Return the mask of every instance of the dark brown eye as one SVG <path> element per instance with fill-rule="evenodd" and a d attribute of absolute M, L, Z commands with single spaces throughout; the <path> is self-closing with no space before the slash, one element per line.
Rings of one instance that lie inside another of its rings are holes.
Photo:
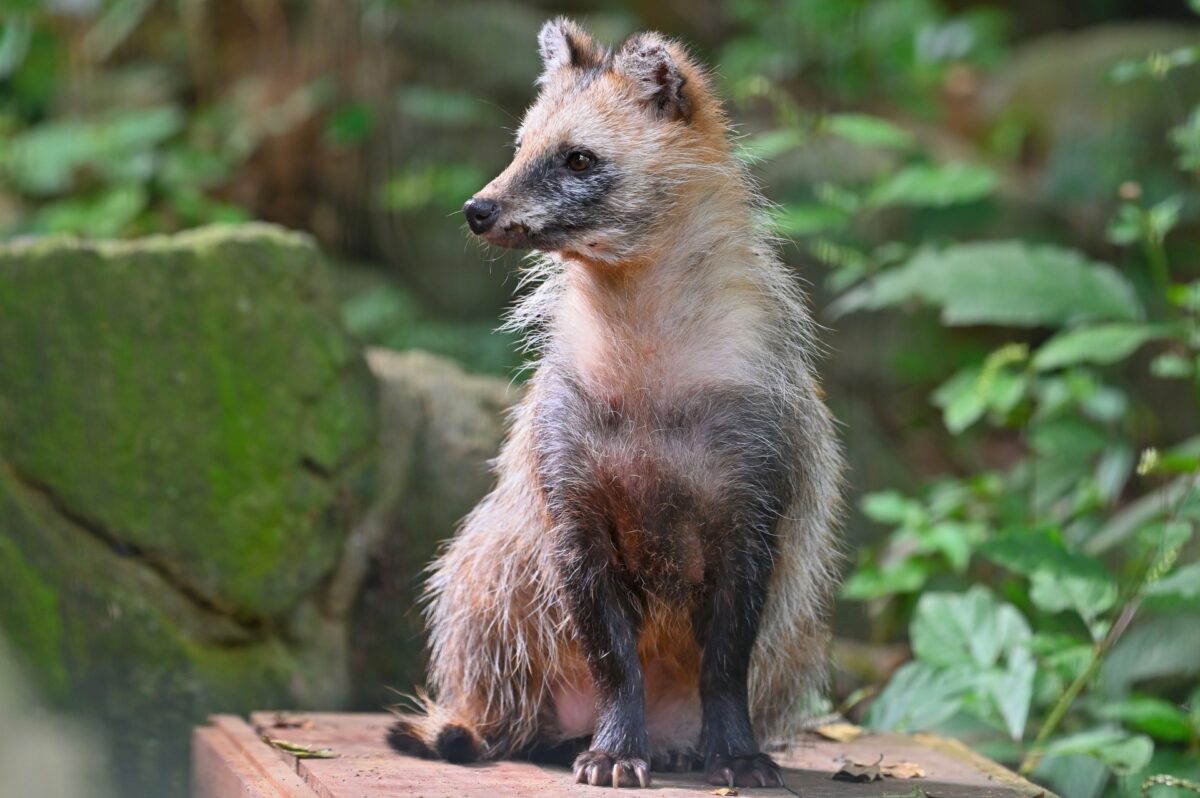
<path fill-rule="evenodd" d="M 590 168 L 593 164 L 593 157 L 587 153 L 579 151 L 574 151 L 568 154 L 566 163 L 569 169 L 575 172 L 582 172 Z"/>

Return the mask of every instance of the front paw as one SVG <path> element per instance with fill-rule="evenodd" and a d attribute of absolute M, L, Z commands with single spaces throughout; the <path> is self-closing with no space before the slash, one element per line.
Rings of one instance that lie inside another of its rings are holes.
<path fill-rule="evenodd" d="M 783 787 L 783 780 L 779 766 L 766 754 L 758 753 L 741 756 L 733 756 L 713 753 L 705 758 L 705 773 L 707 781 L 713 785 L 731 787 Z"/>
<path fill-rule="evenodd" d="M 595 786 L 634 787 L 647 787 L 650 781 L 649 772 L 649 764 L 644 760 L 636 757 L 618 758 L 599 750 L 590 750 L 582 753 L 575 760 L 573 770 L 576 783 L 583 783 Z"/>

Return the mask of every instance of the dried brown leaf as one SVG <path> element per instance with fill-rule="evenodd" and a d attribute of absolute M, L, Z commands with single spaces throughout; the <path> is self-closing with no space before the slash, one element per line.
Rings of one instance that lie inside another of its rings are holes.
<path fill-rule="evenodd" d="M 831 777 L 835 780 L 854 782 L 872 782 L 882 780 L 883 776 L 880 769 L 880 764 L 883 759 L 882 755 L 874 764 L 867 764 L 851 761 L 847 762 L 844 766 Z"/>
<path fill-rule="evenodd" d="M 722 787 L 713 790 L 710 794 L 720 796 L 738 796 L 739 794 L 737 788 L 726 787 Z"/>
<path fill-rule="evenodd" d="M 881 765 L 880 769 L 883 776 L 899 779 L 924 778 L 926 775 L 924 768 L 918 763 L 907 761 L 902 761 L 893 763 Z"/>
<path fill-rule="evenodd" d="M 827 739 L 839 742 L 850 742 L 855 740 L 863 734 L 864 730 L 859 726 L 850 723 L 838 722 L 815 727 L 813 731 L 817 734 Z"/>

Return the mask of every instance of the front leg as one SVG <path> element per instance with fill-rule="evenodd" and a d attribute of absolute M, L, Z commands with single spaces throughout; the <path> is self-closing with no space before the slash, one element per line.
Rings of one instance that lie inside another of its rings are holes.
<path fill-rule="evenodd" d="M 767 592 L 772 553 L 770 527 L 764 522 L 759 528 L 733 534 L 725 530 L 723 550 L 708 575 L 704 597 L 696 617 L 696 633 L 703 652 L 699 685 L 702 704 L 702 724 L 701 747 L 706 778 L 712 784 L 722 786 L 784 786 L 778 765 L 758 747 L 750 719 L 748 693 L 749 665 Z"/>
<path fill-rule="evenodd" d="M 630 590 L 621 583 L 621 576 L 600 549 L 596 536 L 573 530 L 563 533 L 559 560 L 567 606 L 597 692 L 597 721 L 590 748 L 578 756 L 573 767 L 577 783 L 625 787 L 646 787 L 649 783 L 648 744 L 645 722 L 644 680 L 637 648 L 640 615 Z"/>

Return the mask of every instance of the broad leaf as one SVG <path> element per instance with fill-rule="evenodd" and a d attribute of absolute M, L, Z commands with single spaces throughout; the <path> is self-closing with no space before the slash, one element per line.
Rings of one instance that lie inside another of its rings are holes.
<path fill-rule="evenodd" d="M 880 523 L 898 525 L 914 525 L 921 522 L 924 517 L 924 511 L 920 503 L 904 496 L 897 491 L 883 491 L 869 494 L 862 499 L 861 506 L 864 514 L 872 520 Z"/>
<path fill-rule="evenodd" d="M 1063 573 L 1049 570 L 1036 571 L 1031 580 L 1030 599 L 1037 607 L 1048 612 L 1075 611 L 1090 624 L 1098 615 L 1115 606 L 1118 596 L 1118 588 L 1115 581 L 1106 573 L 1080 574 Z"/>
<path fill-rule="evenodd" d="M 810 203 L 784 206 L 773 218 L 774 225 L 780 234 L 793 237 L 804 237 L 844 227 L 851 217 L 846 211 L 826 204 Z"/>
<path fill-rule="evenodd" d="M 1148 587 L 1145 593 L 1148 605 L 1155 607 L 1170 607 L 1187 606 L 1200 609 L 1200 562 L 1194 562 L 1183 566 Z"/>
<path fill-rule="evenodd" d="M 972 680 L 972 669 L 968 667 L 948 670 L 934 667 L 922 662 L 909 662 L 896 671 L 887 685 L 871 705 L 864 723 L 871 729 L 883 730 L 912 731 L 933 728 L 954 716 L 962 707 L 964 693 Z"/>
<path fill-rule="evenodd" d="M 919 543 L 921 552 L 941 553 L 956 572 L 963 572 L 969 563 L 971 554 L 974 549 L 985 536 L 983 525 L 953 521 L 941 521 L 928 526 L 916 529 L 914 533 Z"/>
<path fill-rule="evenodd" d="M 1082 732 L 1055 740 L 1046 747 L 1047 756 L 1088 755 L 1102 761 L 1118 774 L 1124 774 L 1139 770 L 1149 762 L 1154 750 L 1153 742 L 1145 735 L 1129 735 L 1118 728 L 1105 727 Z"/>
<path fill-rule="evenodd" d="M 965 665 L 986 668 L 996 665 L 1002 656 L 1010 656 L 1017 651 L 1027 649 L 1030 638 L 1030 629 L 1024 617 L 1011 605 L 997 601 L 985 587 L 977 586 L 962 594 L 937 592 L 923 594 L 918 602 L 910 633 L 913 649 L 918 659 L 927 663 L 944 666 Z"/>
<path fill-rule="evenodd" d="M 986 678 L 984 691 L 1013 741 L 1020 741 L 1023 736 L 1033 697 L 1034 680 L 1037 668 L 1031 656 L 1015 657 L 1006 670 L 991 674 Z"/>
<path fill-rule="evenodd" d="M 1169 331 L 1165 327 L 1124 323 L 1111 323 L 1070 330 L 1058 334 L 1043 345 L 1034 356 L 1033 365 L 1041 371 L 1082 363 L 1110 364 L 1124 359 L 1149 340 L 1166 335 Z"/>
<path fill-rule="evenodd" d="M 742 140 L 738 144 L 736 152 L 737 157 L 744 161 L 753 162 L 763 160 L 770 160 L 784 153 L 802 146 L 806 142 L 807 138 L 803 132 L 795 128 L 767 131 Z"/>
<path fill-rule="evenodd" d="M 935 404 L 943 409 L 943 424 L 952 433 L 957 434 L 963 431 L 982 418 L 987 410 L 987 402 L 983 392 L 979 390 L 979 382 L 980 368 L 972 367 L 960 371 L 936 389 L 932 397 Z"/>
<path fill-rule="evenodd" d="M 1116 582 L 1100 562 L 1086 555 L 1068 550 L 1057 531 L 1049 528 L 1009 530 L 982 545 L 980 551 L 986 558 L 1031 579 L 1030 598 L 1036 606 L 1048 612 L 1075 611 L 1088 623 L 1115 604 L 1119 593 Z"/>
<path fill-rule="evenodd" d="M 916 299 L 940 308 L 943 321 L 950 325 L 992 324 L 1023 327 L 1056 326 L 1103 320 L 1137 321 L 1144 312 L 1130 283 L 1109 265 L 1089 261 L 1077 252 L 1050 246 L 1030 246 L 1013 240 L 956 245 L 940 250 L 923 250 L 902 265 L 889 270 L 844 295 L 832 308 L 836 314 L 892 306 Z"/>
<path fill-rule="evenodd" d="M 961 163 L 938 165 L 915 165 L 906 167 L 881 181 L 869 194 L 869 203 L 876 206 L 900 205 L 941 207 L 981 200 L 993 194 L 999 182 L 996 172 L 984 166 Z"/>
<path fill-rule="evenodd" d="M 1150 696 L 1132 696 L 1122 701 L 1101 703 L 1095 710 L 1096 714 L 1103 719 L 1120 722 L 1129 727 L 1148 734 L 1157 739 L 1172 742 L 1185 742 L 1190 739 L 1192 730 L 1189 716 L 1177 706 L 1162 699 Z"/>
<path fill-rule="evenodd" d="M 1188 677 L 1200 674 L 1200 614 L 1178 614 L 1149 617 L 1126 632 L 1108 654 L 1102 667 L 1100 683 L 1106 693 L 1117 695 L 1127 693 L 1133 684 L 1154 679 Z"/>
<path fill-rule="evenodd" d="M 910 149 L 914 143 L 913 136 L 906 130 L 883 118 L 864 114 L 845 113 L 828 115 L 824 118 L 823 125 L 826 131 L 860 146 L 899 149 Z"/>
<path fill-rule="evenodd" d="M 842 597 L 851 600 L 864 601 L 891 596 L 900 593 L 912 593 L 921 589 L 929 577 L 931 565 L 920 560 L 907 559 L 881 567 L 871 564 L 859 567 L 847 580 L 841 590 Z"/>

